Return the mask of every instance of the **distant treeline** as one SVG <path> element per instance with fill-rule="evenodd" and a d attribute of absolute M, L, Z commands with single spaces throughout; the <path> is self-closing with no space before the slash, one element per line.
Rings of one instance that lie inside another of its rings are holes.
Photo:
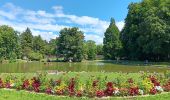
<path fill-rule="evenodd" d="M 57 56 L 57 58 L 63 58 L 64 61 L 82 61 L 83 59 L 92 60 L 96 59 L 96 55 L 104 55 L 104 59 L 109 59 L 113 60 L 117 59 L 136 60 L 141 60 L 162 61 L 166 61 L 170 60 L 170 0 L 144 0 L 139 3 L 131 3 L 128 8 L 129 9 L 128 14 L 125 20 L 125 25 L 122 31 L 120 32 L 115 24 L 115 20 L 112 18 L 109 26 L 104 34 L 103 45 L 97 45 L 93 40 L 85 41 L 84 38 L 84 33 L 75 27 L 71 28 L 65 28 L 60 31 L 59 35 L 56 39 L 52 39 L 48 42 L 42 39 L 41 36 L 33 36 L 29 28 L 28 28 L 22 33 L 17 32 L 13 28 L 4 25 L 0 27 L 0 60 L 8 59 L 13 60 L 18 58 L 35 60 L 39 60 L 45 57 L 50 55 Z"/>
<path fill-rule="evenodd" d="M 67 31 L 70 33 L 66 33 L 63 41 L 61 38 L 61 35 L 59 38 L 55 37 L 53 37 L 57 39 L 52 39 L 49 41 L 43 40 L 40 35 L 38 36 L 33 36 L 31 31 L 28 27 L 24 32 L 21 33 L 16 31 L 11 27 L 5 25 L 1 25 L 3 26 L 0 26 L 0 61 L 6 60 L 15 61 L 16 59 L 35 60 L 39 61 L 40 60 L 44 58 L 47 58 L 51 56 L 54 56 L 62 58 L 67 61 L 66 58 L 70 60 L 73 55 L 72 50 L 76 49 L 77 51 L 74 51 L 74 53 L 80 52 L 78 51 L 79 49 L 83 55 L 77 55 L 78 57 L 82 57 L 82 59 L 92 60 L 96 59 L 96 55 L 102 55 L 103 51 L 102 50 L 103 45 L 96 45 L 96 43 L 95 42 L 91 40 L 87 41 L 84 41 L 84 39 L 78 43 L 79 37 L 79 36 L 76 38 L 71 38 L 74 37 L 76 37 L 76 31 L 72 37 L 67 36 L 68 35 L 72 33 L 73 32 Z M 64 28 L 66 29 L 61 30 L 60 34 L 61 34 L 66 30 L 73 30 L 77 31 L 78 29 L 79 28 L 74 28 L 68 29 Z M 82 46 L 80 47 L 76 47 L 76 45 L 78 45 Z M 82 52 L 80 48 L 83 47 L 82 50 Z M 84 37 L 83 35 L 82 39 Z M 63 54 L 61 53 L 62 51 L 63 53 Z M 61 44 L 64 43 L 66 44 Z M 68 50 L 65 49 L 67 48 Z M 81 43 L 82 41 L 82 45 Z"/>

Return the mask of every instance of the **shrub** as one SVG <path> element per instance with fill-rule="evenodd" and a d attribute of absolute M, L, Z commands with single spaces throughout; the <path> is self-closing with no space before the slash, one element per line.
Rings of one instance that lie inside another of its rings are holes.
<path fill-rule="evenodd" d="M 28 58 L 32 60 L 33 61 L 40 61 L 43 57 L 44 56 L 40 53 L 36 52 L 31 52 L 30 54 L 29 52 Z"/>

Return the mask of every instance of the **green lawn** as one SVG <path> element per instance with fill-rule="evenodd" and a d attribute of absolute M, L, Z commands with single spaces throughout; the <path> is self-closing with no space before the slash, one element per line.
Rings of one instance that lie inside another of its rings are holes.
<path fill-rule="evenodd" d="M 107 81 L 114 81 L 118 78 L 122 79 L 123 80 L 127 80 L 128 78 L 132 78 L 136 81 L 140 81 L 141 79 L 141 74 L 139 73 L 127 73 L 115 72 L 109 73 L 111 72 L 80 72 L 82 73 L 78 72 L 67 72 L 69 73 L 53 74 L 47 74 L 46 78 L 51 79 L 51 78 L 56 80 L 62 77 L 62 78 L 66 78 L 69 79 L 67 78 L 79 77 L 79 78 L 82 82 L 86 82 L 87 79 L 88 81 L 91 76 L 95 78 L 99 78 L 99 77 L 103 79 L 106 77 L 107 77 Z M 33 76 L 37 76 L 37 74 L 35 73 L 9 73 L 11 74 L 7 73 L 0 73 L 0 78 L 6 79 L 8 77 L 14 76 L 20 79 L 21 78 L 32 78 Z"/>
<path fill-rule="evenodd" d="M 52 96 L 44 94 L 36 94 L 32 92 L 31 93 L 23 91 L 8 90 L 0 89 L 0 100 L 87 100 L 92 98 L 84 98 L 72 97 L 66 97 Z M 120 98 L 113 97 L 111 98 L 106 98 L 104 99 L 115 100 L 128 100 L 126 99 L 131 100 L 168 100 L 169 97 L 170 99 L 170 93 L 164 93 L 155 95 L 140 97 L 136 97 Z M 97 98 L 93 98 L 94 99 L 99 99 Z"/>

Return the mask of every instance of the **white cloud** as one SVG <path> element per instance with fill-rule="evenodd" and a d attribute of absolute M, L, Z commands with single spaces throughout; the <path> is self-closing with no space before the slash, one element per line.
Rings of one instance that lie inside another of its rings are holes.
<path fill-rule="evenodd" d="M 61 6 L 53 6 L 52 9 L 55 10 L 56 13 L 61 14 L 63 13 L 63 7 Z"/>
<path fill-rule="evenodd" d="M 116 22 L 116 25 L 120 31 L 122 30 L 125 24 L 125 22 L 123 21 L 119 21 L 121 22 Z"/>
<path fill-rule="evenodd" d="M 48 41 L 50 41 L 50 39 L 54 39 L 58 36 L 52 32 L 47 32 L 35 30 L 31 30 L 33 35 L 36 36 L 40 35 L 42 38 Z"/>
<path fill-rule="evenodd" d="M 0 16 L 3 16 L 8 18 L 9 19 L 15 19 L 15 16 L 14 15 L 0 10 Z"/>
<path fill-rule="evenodd" d="M 84 34 L 85 36 L 85 40 L 92 40 L 96 42 L 96 44 L 102 44 L 103 42 L 103 37 L 93 34 Z"/>
<path fill-rule="evenodd" d="M 63 7 L 61 6 L 55 6 L 51 8 L 54 10 L 54 13 L 50 13 L 40 9 L 41 10 L 36 11 L 34 10 L 24 9 L 20 7 L 16 6 L 11 3 L 6 3 L 4 6 L 0 7 L 0 25 L 4 25 L 2 24 L 8 25 L 12 27 L 18 31 L 23 32 L 26 28 L 27 27 L 31 28 L 33 35 L 41 35 L 43 39 L 50 40 L 51 38 L 55 38 L 57 35 L 53 33 L 59 32 L 62 29 L 66 27 L 75 27 L 73 26 L 79 27 L 84 33 L 85 31 L 85 39 L 88 40 L 93 40 L 97 42 L 97 44 L 101 44 L 103 40 L 103 35 L 105 31 L 109 25 L 110 22 L 105 21 L 98 18 L 91 17 L 87 16 L 78 16 L 71 14 L 67 14 L 63 12 Z M 120 30 L 123 28 L 124 24 L 124 22 L 122 21 L 120 22 L 116 22 L 116 24 Z"/>

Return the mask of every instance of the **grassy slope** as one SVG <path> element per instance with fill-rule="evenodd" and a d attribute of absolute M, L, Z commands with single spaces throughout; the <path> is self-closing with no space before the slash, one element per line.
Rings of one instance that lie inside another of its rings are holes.
<path fill-rule="evenodd" d="M 63 97 L 55 96 L 51 96 L 44 94 L 39 94 L 31 93 L 23 91 L 8 90 L 0 89 L 0 100 L 86 100 L 90 98 L 84 98 L 70 97 L 72 98 L 68 97 Z M 170 93 L 165 93 L 163 94 L 154 95 L 150 96 L 138 97 L 122 98 L 118 98 L 112 97 L 114 98 L 110 98 L 108 99 L 115 100 L 168 100 L 169 97 L 170 99 Z"/>

